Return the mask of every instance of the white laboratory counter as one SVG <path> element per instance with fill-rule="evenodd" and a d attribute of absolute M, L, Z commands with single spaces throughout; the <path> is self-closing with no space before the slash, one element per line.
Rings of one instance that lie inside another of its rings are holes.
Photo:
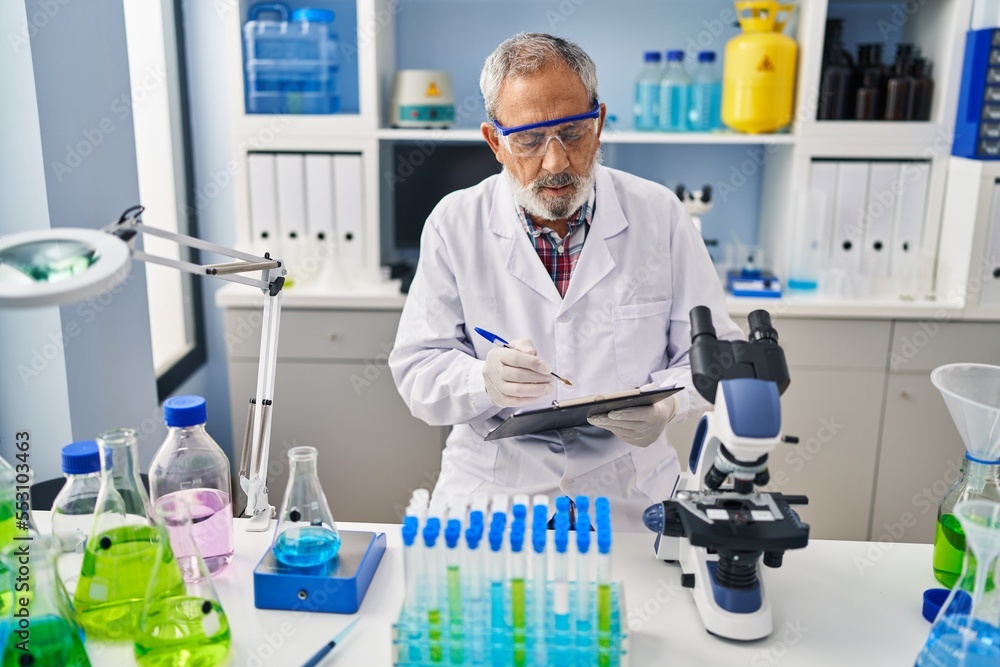
<path fill-rule="evenodd" d="M 936 585 L 931 569 L 931 546 L 925 545 L 827 541 L 813 541 L 806 549 L 787 553 L 782 569 L 765 571 L 766 586 L 775 608 L 775 632 L 765 640 L 748 643 L 727 641 L 708 635 L 701 626 L 689 591 L 680 587 L 678 567 L 656 561 L 651 554 L 652 534 L 618 534 L 613 548 L 614 576 L 623 583 L 631 638 L 630 666 L 663 665 L 674 667 L 738 666 L 761 667 L 782 664 L 798 667 L 858 665 L 911 666 L 931 627 L 921 616 L 922 590 Z M 259 610 L 254 608 L 251 572 L 270 544 L 271 533 L 245 533 L 243 520 L 237 520 L 235 557 L 231 566 L 214 581 L 232 629 L 233 645 L 228 664 L 232 667 L 297 667 L 354 618 L 343 615 Z M 386 531 L 389 545 L 361 608 L 362 619 L 349 638 L 331 654 L 323 664 L 367 667 L 392 665 L 391 625 L 400 611 L 403 595 L 403 560 L 399 525 L 342 523 L 339 529 Z M 135 665 L 131 645 L 87 643 L 94 667 Z M 40 528 L 47 529 L 47 513 L 39 513 Z"/>

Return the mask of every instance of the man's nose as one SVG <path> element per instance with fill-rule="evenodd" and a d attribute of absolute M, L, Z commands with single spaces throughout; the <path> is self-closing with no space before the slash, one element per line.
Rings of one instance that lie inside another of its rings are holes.
<path fill-rule="evenodd" d="M 564 171 L 569 165 L 569 160 L 566 150 L 555 134 L 548 138 L 543 158 L 542 167 L 549 172 L 554 174 Z"/>

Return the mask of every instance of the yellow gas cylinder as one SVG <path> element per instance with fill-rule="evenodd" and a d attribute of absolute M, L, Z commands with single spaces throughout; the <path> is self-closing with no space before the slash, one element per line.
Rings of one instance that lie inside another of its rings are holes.
<path fill-rule="evenodd" d="M 797 53 L 796 41 L 781 32 L 794 5 L 780 3 L 774 0 L 736 0 L 735 5 L 739 21 L 744 32 L 728 41 L 725 51 L 721 116 L 724 123 L 736 131 L 754 134 L 773 132 L 786 126 L 792 121 Z"/>

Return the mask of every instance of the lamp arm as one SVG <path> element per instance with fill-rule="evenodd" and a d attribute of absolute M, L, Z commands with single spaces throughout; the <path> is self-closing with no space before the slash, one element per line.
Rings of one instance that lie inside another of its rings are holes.
<path fill-rule="evenodd" d="M 247 504 L 244 512 L 250 519 L 246 530 L 256 532 L 267 530 L 274 508 L 268 501 L 267 475 L 278 339 L 285 269 L 282 261 L 273 259 L 267 254 L 261 257 L 209 242 L 190 236 L 143 225 L 141 220 L 142 206 L 137 206 L 126 211 L 118 221 L 104 229 L 128 243 L 134 259 L 170 267 L 195 275 L 207 276 L 259 288 L 265 295 L 256 392 L 250 403 L 239 473 L 241 487 L 247 497 Z M 150 254 L 134 248 L 134 239 L 139 234 L 148 234 L 172 241 L 179 245 L 220 254 L 240 261 L 219 264 L 203 265 Z M 257 280 L 237 274 L 261 270 L 261 278 Z"/>

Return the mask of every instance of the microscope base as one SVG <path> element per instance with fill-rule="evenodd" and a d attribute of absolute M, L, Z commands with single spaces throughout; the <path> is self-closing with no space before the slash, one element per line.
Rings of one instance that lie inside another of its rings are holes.
<path fill-rule="evenodd" d="M 770 603 L 758 570 L 758 587 L 750 591 L 736 591 L 719 586 L 714 575 L 719 556 L 707 553 L 704 548 L 691 546 L 689 542 L 679 540 L 680 544 L 680 564 L 683 575 L 693 575 L 694 583 L 692 592 L 699 614 L 706 629 L 711 634 L 737 641 L 751 641 L 764 638 L 771 634 L 773 627 L 773 618 Z"/>

